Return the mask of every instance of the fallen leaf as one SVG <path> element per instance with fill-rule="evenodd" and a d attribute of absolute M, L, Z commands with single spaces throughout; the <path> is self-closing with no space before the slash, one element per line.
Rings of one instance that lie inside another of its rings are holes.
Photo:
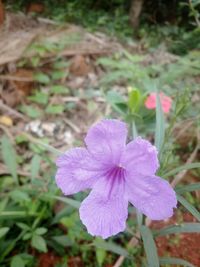
<path fill-rule="evenodd" d="M 12 119 L 8 116 L 0 116 L 0 124 L 2 124 L 6 126 L 12 126 L 13 124 L 13 123 Z"/>
<path fill-rule="evenodd" d="M 4 5 L 3 4 L 1 0 L 0 1 L 0 27 L 2 23 L 3 24 L 5 17 Z"/>
<path fill-rule="evenodd" d="M 27 13 L 43 13 L 45 9 L 44 5 L 41 3 L 30 3 L 27 8 Z"/>
<path fill-rule="evenodd" d="M 70 66 L 70 71 L 73 75 L 78 76 L 84 76 L 91 72 L 92 70 L 91 71 L 91 66 L 87 63 L 85 57 L 81 55 L 76 55 L 72 60 L 72 62 Z"/>

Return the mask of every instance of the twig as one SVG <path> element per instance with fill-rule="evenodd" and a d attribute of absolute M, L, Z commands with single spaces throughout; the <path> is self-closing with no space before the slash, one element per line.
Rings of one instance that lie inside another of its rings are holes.
<path fill-rule="evenodd" d="M 81 132 L 80 128 L 71 121 L 70 120 L 65 118 L 64 121 L 67 125 L 68 125 L 77 133 L 81 133 Z"/>
<path fill-rule="evenodd" d="M 10 113 L 11 114 L 15 115 L 15 116 L 24 120 L 24 121 L 28 121 L 28 118 L 24 115 L 8 106 L 9 105 L 4 104 L 2 100 L 0 100 L 0 109 L 4 110 Z"/>
<path fill-rule="evenodd" d="M 23 82 L 33 82 L 36 81 L 32 78 L 26 78 L 17 76 L 5 75 L 0 75 L 0 79 L 3 80 L 9 80 Z"/>

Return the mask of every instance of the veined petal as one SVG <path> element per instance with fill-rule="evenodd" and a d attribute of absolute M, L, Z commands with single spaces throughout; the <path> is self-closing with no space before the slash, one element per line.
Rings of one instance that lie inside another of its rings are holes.
<path fill-rule="evenodd" d="M 56 175 L 56 181 L 57 185 L 62 191 L 65 195 L 73 194 L 91 187 L 98 179 L 101 175 L 102 169 L 99 163 L 92 159 L 92 158 L 88 152 L 85 148 L 74 148 L 62 155 L 58 158 L 56 163 L 58 168 Z"/>
<path fill-rule="evenodd" d="M 112 191 L 110 191 L 111 188 L 109 182 L 106 178 L 101 178 L 95 185 L 92 191 L 87 198 L 83 201 L 79 211 L 80 211 L 80 217 L 83 223 L 86 227 L 89 233 L 94 236 L 100 236 L 105 239 L 120 232 L 124 231 L 126 225 L 126 221 L 128 214 L 128 201 L 124 197 L 124 185 L 123 180 L 119 183 L 112 184 Z"/>
<path fill-rule="evenodd" d="M 144 214 L 148 217 L 153 220 L 161 220 L 169 218 L 173 215 L 173 208 L 175 208 L 177 204 L 177 201 L 175 192 L 167 181 L 159 177 L 155 176 L 150 176 L 128 177 L 127 175 L 126 182 L 126 193 L 129 200 L 140 212 Z"/>
<path fill-rule="evenodd" d="M 107 120 L 103 120 L 92 127 L 90 129 L 85 139 L 85 142 L 89 151 L 93 154 L 95 158 L 102 162 L 107 163 L 107 162 L 112 163 L 118 163 L 120 159 L 121 154 L 125 147 L 127 132 L 126 124 L 118 120 L 105 119 Z"/>
<path fill-rule="evenodd" d="M 59 168 L 57 171 L 56 176 L 56 182 L 57 186 L 61 189 L 64 195 L 71 195 L 87 189 L 93 188 L 92 187 L 96 180 L 92 178 L 83 181 L 83 180 L 74 179 L 76 178 L 70 173 L 66 172 L 67 171 L 63 168 Z"/>
<path fill-rule="evenodd" d="M 144 175 L 155 174 L 155 173 L 159 166 L 159 164 L 157 156 L 157 151 L 156 147 L 152 145 L 149 141 L 142 139 L 141 137 L 137 137 L 136 139 L 127 144 L 126 148 L 122 157 L 121 162 L 122 166 L 127 170 L 131 172 L 131 171 L 143 174 Z"/>

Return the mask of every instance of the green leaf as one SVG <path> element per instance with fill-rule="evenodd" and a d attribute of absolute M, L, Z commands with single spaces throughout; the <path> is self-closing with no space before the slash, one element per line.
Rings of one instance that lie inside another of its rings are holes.
<path fill-rule="evenodd" d="M 160 151 L 164 142 L 165 130 L 164 120 L 164 116 L 162 108 L 159 94 L 157 92 L 156 99 L 156 124 L 155 141 L 155 145 L 157 148 L 160 153 Z"/>
<path fill-rule="evenodd" d="M 123 97 L 118 93 L 114 91 L 109 91 L 106 95 L 105 97 L 107 101 L 112 107 L 115 110 L 122 115 L 123 115 L 126 113 L 124 112 L 127 108 L 127 104 Z"/>
<path fill-rule="evenodd" d="M 31 118 L 35 119 L 38 118 L 42 116 L 42 112 L 37 108 L 36 108 L 32 106 L 24 105 L 20 107 L 21 111 Z"/>
<path fill-rule="evenodd" d="M 36 81 L 41 83 L 46 84 L 50 83 L 50 79 L 48 75 L 45 74 L 40 72 L 41 73 L 36 73 L 34 76 L 34 77 Z"/>
<path fill-rule="evenodd" d="M 25 231 L 30 230 L 30 228 L 27 224 L 19 222 L 17 223 L 16 223 L 18 227 L 22 229 L 23 230 L 27 230 Z"/>
<path fill-rule="evenodd" d="M 195 217 L 199 222 L 200 220 L 200 213 L 193 205 L 189 203 L 186 199 L 179 195 L 177 195 L 177 198 L 180 203 Z"/>
<path fill-rule="evenodd" d="M 143 225 L 144 226 L 141 226 L 140 230 L 144 245 L 144 248 L 146 253 L 148 265 L 148 267 L 159 267 L 159 260 L 157 252 L 157 249 L 154 241 L 153 236 L 149 228 Z"/>
<path fill-rule="evenodd" d="M 29 196 L 26 192 L 22 191 L 16 189 L 16 190 L 11 191 L 10 194 L 11 198 L 15 201 L 17 202 L 24 201 L 30 201 L 30 197 Z"/>
<path fill-rule="evenodd" d="M 65 72 L 67 71 L 64 71 L 60 70 L 59 72 L 59 70 L 57 71 L 52 72 L 51 77 L 53 80 L 59 80 L 65 77 L 67 77 L 68 73 Z"/>
<path fill-rule="evenodd" d="M 165 177 L 173 176 L 174 175 L 182 171 L 191 169 L 200 168 L 200 163 L 196 162 L 197 163 L 186 164 L 182 166 L 176 168 L 162 175 Z"/>
<path fill-rule="evenodd" d="M 185 192 L 190 192 L 200 190 L 200 183 L 195 183 L 191 184 L 183 186 L 179 186 L 175 188 L 175 191 L 180 194 L 187 193 Z"/>
<path fill-rule="evenodd" d="M 50 93 L 57 94 L 65 94 L 69 93 L 69 89 L 67 87 L 60 85 L 53 85 L 55 86 L 51 86 L 50 91 Z"/>
<path fill-rule="evenodd" d="M 7 167 L 16 183 L 18 184 L 17 167 L 16 153 L 14 148 L 7 136 L 3 136 L 1 140 L 2 154 L 3 159 Z"/>
<path fill-rule="evenodd" d="M 161 236 L 170 234 L 185 233 L 200 233 L 200 223 L 184 223 L 180 225 L 172 225 L 159 230 L 155 230 L 154 233 L 155 236 Z"/>
<path fill-rule="evenodd" d="M 131 88 L 131 90 L 128 95 L 128 106 L 132 114 L 133 113 L 134 113 L 138 111 L 141 101 L 141 95 L 138 89 L 134 88 Z"/>
<path fill-rule="evenodd" d="M 45 229 L 47 228 L 42 227 L 38 228 L 35 230 L 35 232 L 36 235 L 43 235 L 44 234 L 49 230 Z"/>
<path fill-rule="evenodd" d="M 104 249 L 100 248 L 96 248 L 96 258 L 99 266 L 101 267 L 103 264 L 105 260 L 106 256 L 106 251 Z"/>
<path fill-rule="evenodd" d="M 73 245 L 73 241 L 72 243 L 71 239 L 69 239 L 67 235 L 62 235 L 58 236 L 53 236 L 51 237 L 52 239 L 53 240 L 60 245 L 64 247 L 68 247 Z"/>
<path fill-rule="evenodd" d="M 49 97 L 48 94 L 40 91 L 36 91 L 34 94 L 35 95 L 30 96 L 28 99 L 29 99 L 36 103 L 46 105 L 48 102 Z"/>
<path fill-rule="evenodd" d="M 65 203 L 69 205 L 78 209 L 80 208 L 80 204 L 82 204 L 78 201 L 67 197 L 65 197 L 51 196 L 51 198 L 53 198 Z"/>
<path fill-rule="evenodd" d="M 32 235 L 33 234 L 29 232 L 29 233 L 24 234 L 24 237 L 23 235 L 22 240 L 27 240 L 31 239 Z"/>
<path fill-rule="evenodd" d="M 10 219 L 8 220 L 15 218 L 27 218 L 27 216 L 36 216 L 36 213 L 28 213 L 25 211 L 2 211 L 0 214 L 0 220 L 3 219 Z"/>
<path fill-rule="evenodd" d="M 10 267 L 25 267 L 25 263 L 21 256 L 19 255 L 17 255 L 13 257 L 12 258 Z"/>
<path fill-rule="evenodd" d="M 163 265 L 166 264 L 164 265 L 169 264 L 175 265 L 173 264 L 180 265 L 186 267 L 195 267 L 195 266 L 187 261 L 177 258 L 166 258 L 162 257 L 164 258 L 159 258 L 160 265 L 161 264 Z"/>
<path fill-rule="evenodd" d="M 0 228 L 0 239 L 5 236 L 10 229 L 9 227 L 4 227 Z"/>
<path fill-rule="evenodd" d="M 96 238 L 93 243 L 93 245 L 97 247 L 98 248 L 104 249 L 104 250 L 113 252 L 113 253 L 124 256 L 125 257 L 129 256 L 128 255 L 128 252 L 123 248 L 111 242 L 107 242 L 103 240 L 100 238 Z"/>
<path fill-rule="evenodd" d="M 39 174 L 40 169 L 41 157 L 37 154 L 35 154 L 32 159 L 31 162 L 31 178 L 32 180 L 36 178 Z"/>
<path fill-rule="evenodd" d="M 47 252 L 47 248 L 46 243 L 44 239 L 44 238 L 39 235 L 33 235 L 31 242 L 32 247 L 36 248 L 38 250 L 43 252 Z"/>
<path fill-rule="evenodd" d="M 64 106 L 62 105 L 50 105 L 46 108 L 45 112 L 49 114 L 62 114 L 64 111 Z"/>

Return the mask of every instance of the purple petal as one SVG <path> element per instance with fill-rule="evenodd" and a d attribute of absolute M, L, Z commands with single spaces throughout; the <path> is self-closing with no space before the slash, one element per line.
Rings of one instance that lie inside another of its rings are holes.
<path fill-rule="evenodd" d="M 127 177 L 126 182 L 126 190 L 127 196 L 129 200 L 140 212 L 144 214 L 148 217 L 153 220 L 161 220 L 169 218 L 173 215 L 173 208 L 175 208 L 177 204 L 177 201 L 175 192 L 167 181 L 159 177 L 155 176 L 151 176 L 145 177 L 139 176 L 137 177 Z"/>
<path fill-rule="evenodd" d="M 126 124 L 118 120 L 112 120 L 106 119 L 108 120 L 103 120 L 92 127 L 90 129 L 85 139 L 85 142 L 89 151 L 95 156 L 95 158 L 102 162 L 107 163 L 105 162 L 114 163 L 118 163 L 120 159 L 121 154 L 125 147 L 127 132 Z"/>
<path fill-rule="evenodd" d="M 159 166 L 159 164 L 157 156 L 157 152 L 156 147 L 146 140 L 142 139 L 141 137 L 137 137 L 136 139 L 128 144 L 127 143 L 126 149 L 122 157 L 121 165 L 127 170 L 147 175 L 155 174 L 155 173 Z"/>
<path fill-rule="evenodd" d="M 73 194 L 91 187 L 98 179 L 101 175 L 102 169 L 98 162 L 94 161 L 90 156 L 87 150 L 83 148 L 75 148 L 70 150 L 58 158 L 56 163 L 58 168 L 56 175 L 56 180 L 57 186 L 61 189 L 64 194 L 68 195 Z"/>
<path fill-rule="evenodd" d="M 123 197 L 124 191 L 124 183 L 116 183 L 113 185 L 112 191 L 110 191 L 110 186 L 109 181 L 105 178 L 101 178 L 95 185 L 92 191 L 86 199 L 82 203 L 80 210 L 80 217 L 83 223 L 86 227 L 89 233 L 94 236 L 100 236 L 105 239 L 120 232 L 124 231 L 126 225 L 126 221 L 128 214 L 128 201 Z"/>

